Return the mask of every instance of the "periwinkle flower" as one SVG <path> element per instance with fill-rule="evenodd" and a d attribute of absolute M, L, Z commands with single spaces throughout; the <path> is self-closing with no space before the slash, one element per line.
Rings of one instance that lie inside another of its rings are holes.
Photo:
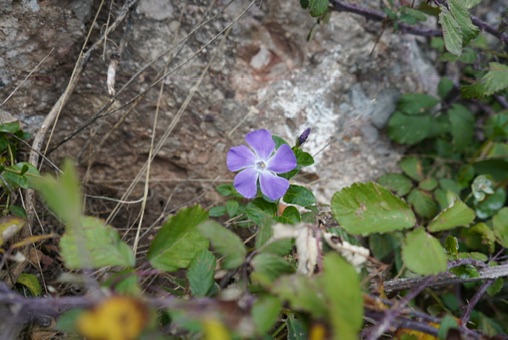
<path fill-rule="evenodd" d="M 265 129 L 260 129 L 247 134 L 245 138 L 250 148 L 244 145 L 231 148 L 227 155 L 227 165 L 229 170 L 234 172 L 241 171 L 234 177 L 234 185 L 237 191 L 246 198 L 254 198 L 257 192 L 257 184 L 259 179 L 260 190 L 263 194 L 272 200 L 276 200 L 280 198 L 285 194 L 289 187 L 289 181 L 276 175 L 288 172 L 296 168 L 297 164 L 296 156 L 290 147 L 286 144 L 281 145 L 276 151 L 275 147 L 275 143 L 270 132 Z"/>

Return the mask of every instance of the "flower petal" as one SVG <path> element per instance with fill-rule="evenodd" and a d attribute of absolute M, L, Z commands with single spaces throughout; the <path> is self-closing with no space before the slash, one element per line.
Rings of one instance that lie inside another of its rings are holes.
<path fill-rule="evenodd" d="M 285 194 L 289 187 L 289 182 L 286 178 L 279 177 L 272 173 L 268 171 L 264 171 L 259 174 L 260 180 L 260 185 L 262 193 L 272 200 L 276 200 L 280 198 Z"/>
<path fill-rule="evenodd" d="M 297 164 L 296 156 L 291 148 L 286 144 L 282 144 L 273 156 L 268 160 L 267 165 L 267 170 L 277 173 L 285 173 L 290 171 L 296 168 Z"/>
<path fill-rule="evenodd" d="M 253 167 L 255 164 L 257 159 L 255 154 L 245 145 L 240 145 L 242 146 L 232 147 L 227 154 L 227 166 L 230 171 L 236 171 L 250 167 Z"/>
<path fill-rule="evenodd" d="M 257 191 L 257 181 L 259 172 L 254 169 L 245 169 L 237 174 L 234 179 L 234 185 L 237 191 L 246 198 L 252 198 L 256 195 Z"/>
<path fill-rule="evenodd" d="M 275 142 L 273 141 L 271 133 L 265 129 L 256 130 L 251 132 L 247 134 L 245 138 L 247 142 L 253 149 L 257 155 L 260 159 L 266 162 L 269 158 L 275 149 Z"/>

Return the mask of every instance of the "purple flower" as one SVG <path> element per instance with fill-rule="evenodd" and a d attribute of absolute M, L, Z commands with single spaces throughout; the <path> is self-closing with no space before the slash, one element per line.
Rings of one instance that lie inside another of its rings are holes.
<path fill-rule="evenodd" d="M 231 148 L 227 155 L 227 166 L 230 171 L 241 171 L 234 177 L 234 185 L 237 191 L 246 198 L 252 198 L 256 195 L 258 179 L 262 193 L 272 200 L 276 200 L 280 198 L 285 194 L 289 187 L 289 181 L 276 175 L 288 172 L 296 168 L 297 162 L 295 154 L 287 144 L 283 144 L 275 151 L 275 143 L 270 132 L 264 129 L 260 129 L 247 134 L 245 138 L 250 148 L 244 145 Z"/>

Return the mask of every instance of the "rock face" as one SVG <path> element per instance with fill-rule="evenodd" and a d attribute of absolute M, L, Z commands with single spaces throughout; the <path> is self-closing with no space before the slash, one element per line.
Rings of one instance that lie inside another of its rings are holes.
<path fill-rule="evenodd" d="M 129 22 L 109 36 L 105 47 L 97 51 L 88 62 L 72 97 L 62 110 L 50 142 L 50 148 L 84 124 L 110 100 L 106 85 L 108 65 L 124 38 L 126 45 L 117 68 L 115 90 L 119 91 L 136 72 L 151 63 L 118 97 L 107 113 L 49 155 L 49 159 L 58 164 L 63 157 L 71 157 L 79 164 L 92 213 L 107 216 L 113 204 L 97 196 L 106 196 L 120 199 L 145 163 L 151 148 L 151 135 L 155 132 L 154 146 L 160 146 L 150 167 L 150 193 L 147 208 L 147 222 L 182 205 L 198 202 L 208 206 L 218 199 L 213 186 L 233 178 L 224 165 L 228 148 L 243 142 L 243 136 L 252 129 L 267 128 L 292 142 L 307 126 L 313 129 L 306 147 L 316 157 L 316 164 L 294 180 L 310 186 L 322 202 L 328 203 L 335 191 L 354 182 L 373 179 L 393 168 L 400 156 L 399 150 L 389 143 L 382 131 L 400 93 L 411 91 L 433 91 L 438 81 L 437 73 L 422 56 L 415 38 L 382 31 L 379 25 L 349 14 L 333 13 L 329 23 L 320 25 L 309 42 L 306 37 L 315 22 L 295 1 L 261 1 L 261 8 L 246 1 L 198 1 L 173 2 L 154 0 L 141 0 Z M 121 4 L 111 5 L 107 1 L 93 23 L 100 1 L 0 1 L 0 103 L 13 94 L 1 107 L 22 121 L 28 131 L 35 131 L 65 87 L 88 31 L 91 26 L 89 46 L 113 20 Z M 114 224 L 127 226 L 138 214 L 140 204 L 126 204 Z M 133 202 L 141 197 L 145 178 L 143 174 L 130 196 L 122 198 Z M 163 73 L 168 76 L 148 90 Z M 144 91 L 148 91 L 128 105 L 123 105 Z"/>

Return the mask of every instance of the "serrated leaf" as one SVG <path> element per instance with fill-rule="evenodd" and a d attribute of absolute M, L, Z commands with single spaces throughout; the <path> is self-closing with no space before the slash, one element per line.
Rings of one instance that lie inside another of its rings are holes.
<path fill-rule="evenodd" d="M 496 237 L 498 241 L 503 247 L 508 248 L 508 206 L 498 211 L 496 215 L 492 218 L 493 224 L 493 230 Z"/>
<path fill-rule="evenodd" d="M 474 221 L 475 217 L 474 211 L 470 208 L 463 202 L 460 199 L 456 198 L 451 205 L 442 211 L 429 223 L 428 228 L 429 232 L 435 232 L 452 229 L 459 226 L 467 226 Z"/>
<path fill-rule="evenodd" d="M 426 94 L 414 93 L 409 93 L 401 96 L 397 105 L 397 108 L 401 111 L 409 115 L 417 115 L 426 114 L 427 110 L 437 105 L 440 101 L 440 100 L 432 96 Z"/>
<path fill-rule="evenodd" d="M 282 275 L 287 274 L 294 273 L 294 268 L 285 260 L 280 256 L 268 253 L 260 253 L 254 257 L 251 263 L 254 269 L 254 273 L 257 274 L 252 276 L 256 278 L 255 282 L 256 280 L 263 284 L 268 284 L 272 282 Z"/>
<path fill-rule="evenodd" d="M 411 180 L 403 174 L 389 173 L 382 176 L 378 179 L 378 183 L 384 187 L 393 191 L 394 191 L 397 196 L 403 196 L 410 192 L 413 185 Z"/>
<path fill-rule="evenodd" d="M 37 297 L 37 296 L 41 296 L 42 292 L 42 288 L 36 276 L 32 274 L 26 273 L 21 273 L 18 277 L 16 283 L 25 286 L 30 292 L 32 296 Z"/>
<path fill-rule="evenodd" d="M 318 17 L 324 14 L 328 11 L 328 8 L 329 0 L 309 0 L 309 5 L 310 13 L 312 17 Z"/>
<path fill-rule="evenodd" d="M 440 6 L 441 12 L 439 15 L 439 22 L 442 27 L 445 46 L 447 51 L 457 56 L 460 56 L 462 52 L 463 42 L 463 37 L 461 29 L 459 25 L 451 12 L 443 6 Z"/>
<path fill-rule="evenodd" d="M 461 93 L 464 98 L 479 98 L 490 95 L 508 88 L 508 66 L 499 63 L 493 62 L 489 62 L 489 71 L 476 83 L 472 85 L 463 86 L 461 89 Z"/>
<path fill-rule="evenodd" d="M 179 210 L 176 215 L 171 217 L 167 220 L 159 231 L 150 245 L 147 255 L 147 257 L 153 267 L 166 271 L 174 271 L 181 268 L 187 268 L 198 251 L 208 248 L 208 242 L 197 230 L 197 226 L 208 218 L 208 212 L 199 206 L 187 208 Z"/>
<path fill-rule="evenodd" d="M 477 37 L 479 33 L 479 28 L 475 26 L 472 22 L 471 17 L 467 9 L 462 0 L 449 0 L 448 3 L 450 10 L 461 30 L 462 35 L 463 39 L 463 45 L 467 44 L 473 39 Z"/>
<path fill-rule="evenodd" d="M 412 205 L 414 209 L 420 217 L 430 218 L 436 215 L 437 210 L 437 206 L 436 202 L 432 198 L 432 196 L 418 189 L 413 189 L 410 193 L 407 198 L 408 203 Z"/>
<path fill-rule="evenodd" d="M 417 222 L 412 211 L 406 203 L 381 186 L 372 182 L 366 183 L 356 183 L 335 193 L 331 202 L 331 208 L 334 216 L 339 223 L 348 233 L 366 235 L 373 233 L 382 233 L 410 228 Z"/>
<path fill-rule="evenodd" d="M 299 205 L 304 207 L 316 204 L 316 199 L 313 193 L 308 189 L 304 187 L 296 185 L 290 185 L 289 188 L 283 198 L 284 202 L 291 204 Z"/>
<path fill-rule="evenodd" d="M 209 239 L 215 251 L 216 251 L 224 257 L 221 266 L 224 269 L 235 269 L 242 265 L 245 259 L 247 252 L 243 243 L 239 236 L 216 222 L 209 220 L 202 223 L 198 226 L 199 231 L 207 238 Z"/>
<path fill-rule="evenodd" d="M 448 114 L 451 126 L 450 130 L 453 138 L 453 145 L 455 150 L 461 151 L 470 146 L 473 140 L 475 123 L 475 119 L 473 114 L 465 107 L 459 104 L 453 104 L 449 110 L 448 109 Z"/>
<path fill-rule="evenodd" d="M 446 252 L 437 239 L 429 234 L 427 234 L 423 228 L 419 228 L 407 234 L 402 246 L 402 258 L 408 269 L 418 274 L 425 275 L 434 275 L 447 270 L 447 261 Z"/>
<path fill-rule="evenodd" d="M 363 324 L 363 300 L 360 281 L 357 272 L 353 266 L 336 253 L 328 253 L 324 258 L 323 262 L 324 270 L 321 277 L 318 279 L 324 295 L 328 303 L 329 314 L 328 314 L 332 327 L 332 331 L 335 339 L 356 339 Z"/>
<path fill-rule="evenodd" d="M 464 238 L 465 243 L 467 244 L 470 249 L 481 249 L 486 246 L 489 252 L 492 253 L 495 249 L 495 235 L 491 228 L 484 223 L 479 223 L 469 228 L 464 230 L 461 234 Z"/>
<path fill-rule="evenodd" d="M 216 260 L 213 254 L 206 249 L 201 249 L 196 255 L 191 262 L 186 275 L 189 282 L 191 293 L 196 297 L 205 297 L 211 290 L 214 284 L 214 277 L 216 264 Z"/>
<path fill-rule="evenodd" d="M 491 286 L 488 287 L 487 290 L 488 295 L 492 297 L 493 296 L 500 292 L 501 290 L 504 286 L 504 280 L 502 277 L 498 277 Z"/>
<path fill-rule="evenodd" d="M 61 250 L 61 254 L 65 264 L 68 269 L 93 269 L 110 266 L 115 266 L 132 267 L 135 263 L 135 258 L 131 249 L 126 243 L 121 240 L 117 230 L 110 226 L 104 224 L 104 221 L 94 217 L 85 216 L 80 218 L 79 223 L 74 221 L 72 229 L 67 229 L 63 236 L 61 237 L 59 245 Z"/>
<path fill-rule="evenodd" d="M 408 156 L 402 159 L 398 164 L 403 172 L 408 176 L 413 179 L 417 181 L 420 181 L 424 179 L 423 168 L 420 159 L 416 157 Z"/>
<path fill-rule="evenodd" d="M 420 189 L 426 191 L 432 191 L 437 187 L 438 183 L 436 179 L 432 177 L 428 177 L 430 178 L 426 178 L 420 182 L 418 186 L 419 188 Z"/>
<path fill-rule="evenodd" d="M 428 137 L 430 134 L 433 121 L 431 115 L 417 115 L 415 116 L 407 115 L 399 111 L 395 111 L 391 116 L 388 123 L 388 136 L 393 140 L 399 143 L 404 144 L 412 145 L 417 143 Z"/>
<path fill-rule="evenodd" d="M 256 300 L 252 308 L 252 318 L 258 334 L 264 334 L 270 330 L 277 320 L 282 307 L 282 303 L 278 298 L 271 296 L 265 295 Z"/>

